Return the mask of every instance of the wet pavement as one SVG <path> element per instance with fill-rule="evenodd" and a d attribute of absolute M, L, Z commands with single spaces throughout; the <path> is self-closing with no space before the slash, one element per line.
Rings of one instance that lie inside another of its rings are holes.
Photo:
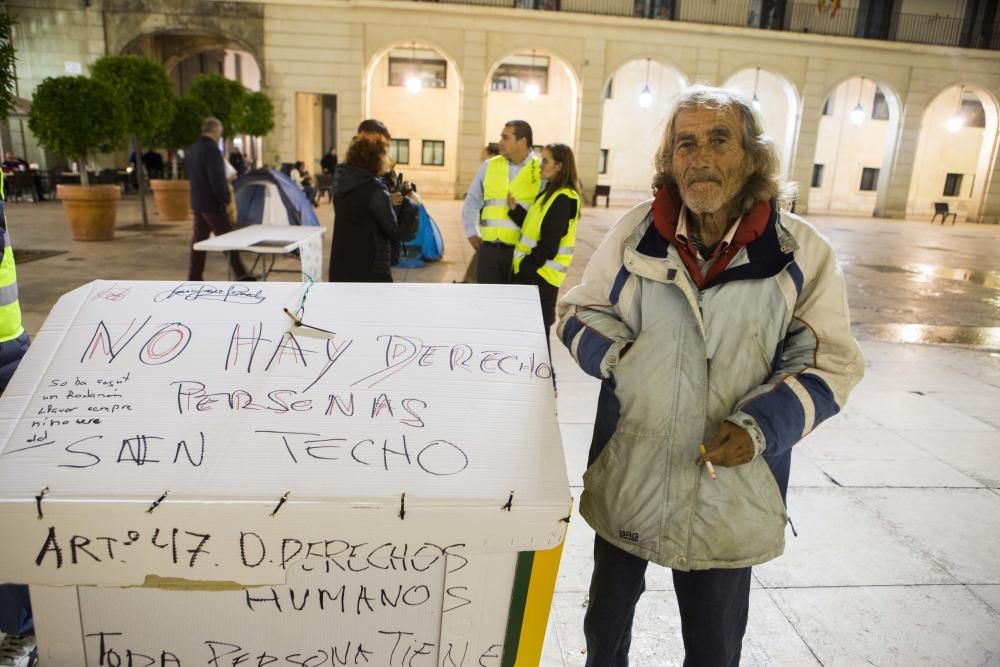
<path fill-rule="evenodd" d="M 808 217 L 831 241 L 843 264 L 854 325 L 866 358 L 866 375 L 842 412 L 796 445 L 787 502 L 799 535 L 788 534 L 785 555 L 753 570 L 750 617 L 741 664 L 756 667 L 814 665 L 1000 665 L 1000 382 L 1000 290 L 997 280 L 1000 227 L 963 224 L 945 227 L 926 223 L 812 215 Z M 190 222 L 165 223 L 151 232 L 125 230 L 111 243 L 71 242 L 58 204 L 12 204 L 7 209 L 15 245 L 26 250 L 57 253 L 19 264 L 18 274 L 26 327 L 34 333 L 59 295 L 94 278 L 182 281 L 186 274 Z M 585 659 L 582 619 L 587 597 L 593 535 L 585 521 L 570 522 L 542 659 L 543 667 L 580 667 Z M 580 497 L 598 389 L 597 382 L 580 372 L 561 345 L 553 345 L 553 362 L 559 373 L 558 417 L 573 496 Z M 647 576 L 647 592 L 638 606 L 631 658 L 638 667 L 681 665 L 683 654 L 670 571 L 652 566 Z M 459 222 L 461 201 L 432 200 L 427 207 L 439 223 L 447 245 L 444 260 L 425 268 L 394 271 L 400 282 L 447 282 L 462 279 L 471 254 Z M 576 256 L 565 287 L 577 284 L 590 254 L 625 209 L 587 208 L 579 230 Z M 137 201 L 124 200 L 119 213 L 120 229 L 138 222 Z M 226 267 L 222 256 L 209 256 L 207 279 L 225 280 Z M 320 219 L 329 230 L 332 214 L 328 203 L 319 209 Z"/>

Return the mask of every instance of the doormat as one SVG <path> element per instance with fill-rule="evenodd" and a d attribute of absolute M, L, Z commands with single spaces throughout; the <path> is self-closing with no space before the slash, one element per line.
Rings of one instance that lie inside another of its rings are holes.
<path fill-rule="evenodd" d="M 15 264 L 24 264 L 29 262 L 48 258 L 66 253 L 68 251 L 50 250 L 39 250 L 20 248 L 13 248 Z"/>

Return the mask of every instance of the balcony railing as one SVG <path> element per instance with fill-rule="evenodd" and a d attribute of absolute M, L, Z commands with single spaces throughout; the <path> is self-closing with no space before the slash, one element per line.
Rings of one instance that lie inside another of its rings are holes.
<path fill-rule="evenodd" d="M 715 25 L 781 30 L 794 32 L 847 37 L 863 36 L 863 30 L 858 29 L 859 17 L 857 8 L 839 8 L 834 14 L 829 6 L 823 11 L 818 10 L 816 1 L 786 3 L 783 23 L 774 2 L 768 15 L 761 15 L 760 6 L 770 4 L 746 0 L 430 0 L 444 3 L 554 11 L 679 21 Z M 964 18 L 947 16 L 899 13 L 894 16 L 888 40 L 924 44 L 948 46 L 961 46 Z M 1000 49 L 1000 34 L 993 34 L 989 48 Z"/>

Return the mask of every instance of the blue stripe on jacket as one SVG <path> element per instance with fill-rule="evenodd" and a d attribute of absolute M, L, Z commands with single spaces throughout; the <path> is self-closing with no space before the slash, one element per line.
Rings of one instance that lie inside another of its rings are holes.
<path fill-rule="evenodd" d="M 616 305 L 619 300 L 621 292 L 628 279 L 631 274 L 623 265 L 619 271 L 616 277 L 609 295 L 609 300 L 612 305 Z"/>
<path fill-rule="evenodd" d="M 797 296 L 801 294 L 802 289 L 804 282 L 804 277 L 800 267 L 798 267 L 797 263 L 793 261 L 786 268 L 786 269 L 793 281 L 796 289 Z"/>
<path fill-rule="evenodd" d="M 563 327 L 562 341 L 572 353 L 574 341 L 579 337 L 575 355 L 578 363 L 583 371 L 596 378 L 602 379 L 601 364 L 613 341 L 593 329 L 586 326 L 575 315 L 568 319 Z"/>
<path fill-rule="evenodd" d="M 840 411 L 840 407 L 836 402 L 832 391 L 829 386 L 821 377 L 808 373 L 803 373 L 796 377 L 809 394 L 814 404 L 815 416 L 813 428 L 827 419 L 835 415 Z"/>

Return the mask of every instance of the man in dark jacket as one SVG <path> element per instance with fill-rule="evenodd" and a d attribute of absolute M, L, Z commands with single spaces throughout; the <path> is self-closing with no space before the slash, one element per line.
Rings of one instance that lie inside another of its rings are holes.
<path fill-rule="evenodd" d="M 190 204 L 193 212 L 194 222 L 189 266 L 188 281 L 202 281 L 207 253 L 194 250 L 193 246 L 200 241 L 207 239 L 211 233 L 221 235 L 233 230 L 227 210 L 230 198 L 225 172 L 224 158 L 218 147 L 223 131 L 223 125 L 217 118 L 211 117 L 203 120 L 201 137 L 187 149 L 185 162 L 190 183 Z M 228 252 L 232 275 L 238 280 L 252 280 L 237 252 Z"/>

